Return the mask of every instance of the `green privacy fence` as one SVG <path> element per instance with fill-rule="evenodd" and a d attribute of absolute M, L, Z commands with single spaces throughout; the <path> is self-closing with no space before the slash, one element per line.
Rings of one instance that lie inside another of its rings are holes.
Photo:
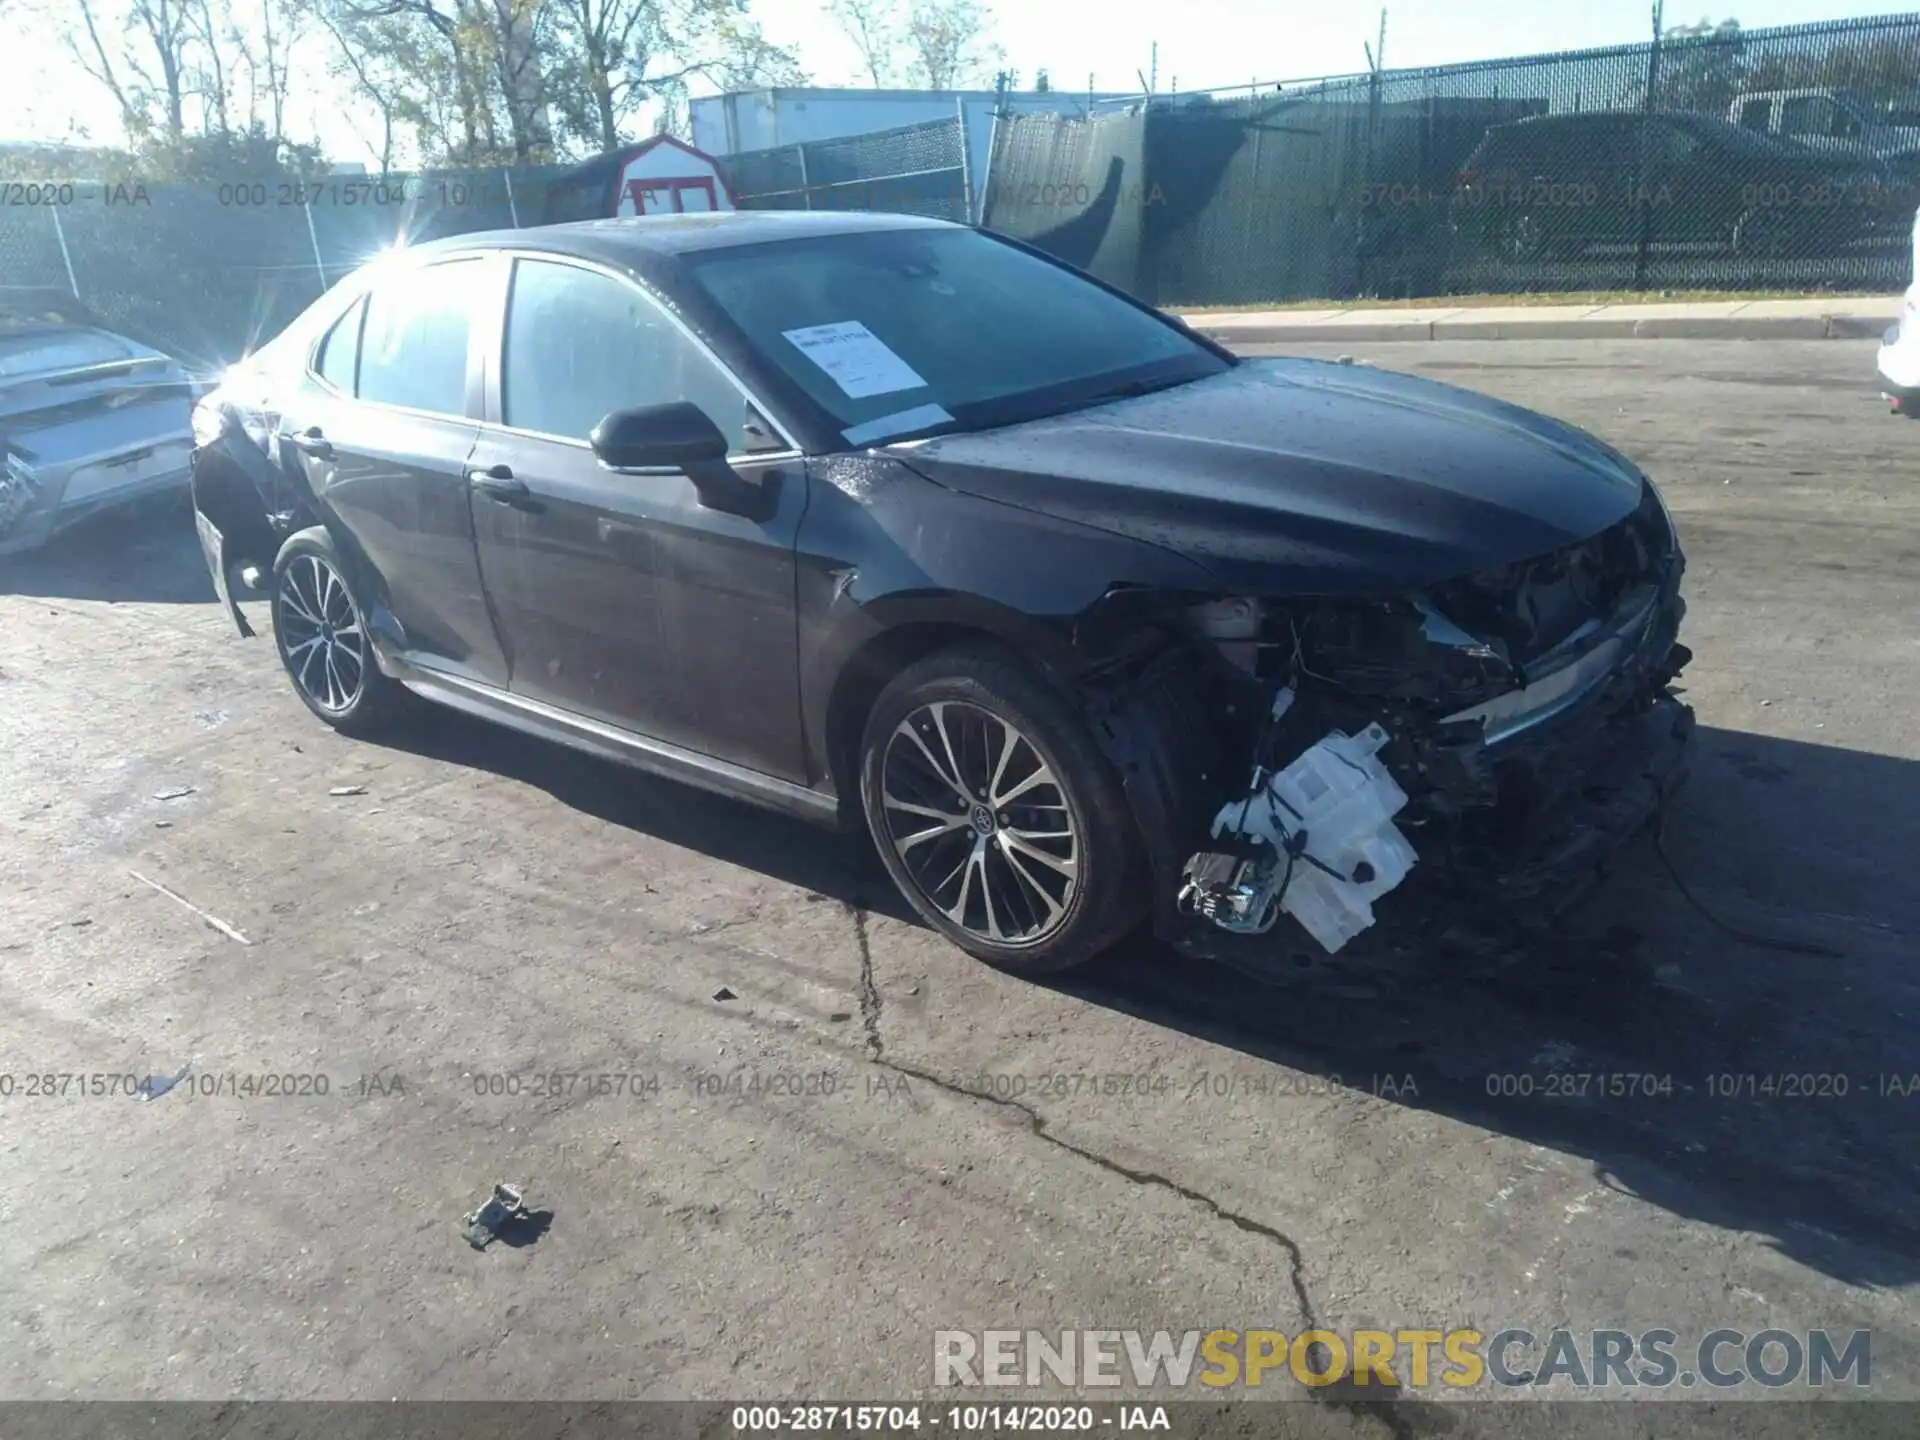
<path fill-rule="evenodd" d="M 985 173 L 972 175 L 959 119 L 725 157 L 719 163 L 743 208 L 876 209 L 967 219 L 1029 241 L 1155 304 L 1176 305 L 1553 290 L 1683 289 L 1899 290 L 1908 284 L 1914 209 L 1920 202 L 1920 13 L 1751 32 L 1726 29 L 1644 45 L 1093 104 L 1062 96 L 1062 113 L 997 117 Z M 203 366 L 228 362 L 275 332 L 334 281 L 389 244 L 545 220 L 547 190 L 571 172 L 545 168 L 197 184 L 76 181 L 47 185 L 0 174 L 0 286 L 69 289 L 110 323 Z"/>
<path fill-rule="evenodd" d="M 1230 304 L 1282 299 L 1655 288 L 1897 290 L 1905 287 L 1920 168 L 1920 14 L 1753 32 L 1727 30 L 1637 46 L 1256 87 L 1225 94 L 1156 98 L 1093 116 L 1019 116 L 1000 122 L 986 192 L 985 223 L 1048 249 L 1157 304 Z"/>
<path fill-rule="evenodd" d="M 740 208 L 810 209 L 859 209 L 918 214 L 965 223 L 972 215 L 972 177 L 967 173 L 966 138 L 959 119 L 919 123 L 859 136 L 814 141 L 728 156 L 720 162 Z"/>

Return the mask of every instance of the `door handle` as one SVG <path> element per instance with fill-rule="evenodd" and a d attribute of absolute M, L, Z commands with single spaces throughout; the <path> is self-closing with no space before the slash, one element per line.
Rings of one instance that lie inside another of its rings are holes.
<path fill-rule="evenodd" d="M 313 426 L 302 432 L 285 437 L 295 448 L 315 458 L 322 459 L 331 459 L 335 451 L 318 426 Z"/>
<path fill-rule="evenodd" d="M 527 497 L 530 493 L 527 484 L 514 476 L 510 467 L 504 464 L 497 464 L 485 469 L 471 469 L 466 474 L 471 486 L 498 501 L 507 502 Z"/>

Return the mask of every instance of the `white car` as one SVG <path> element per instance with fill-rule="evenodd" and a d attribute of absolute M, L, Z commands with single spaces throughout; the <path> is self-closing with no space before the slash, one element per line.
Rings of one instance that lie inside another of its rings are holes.
<path fill-rule="evenodd" d="M 83 516 L 187 485 L 193 443 L 188 416 L 201 388 L 174 358 L 115 332 L 67 296 L 57 292 L 0 288 L 0 556 L 32 548 Z"/>
<path fill-rule="evenodd" d="M 1885 333 L 1878 359 L 1878 367 L 1883 391 L 1892 403 L 1895 413 L 1920 418 L 1920 214 L 1916 214 L 1914 234 L 1915 279 L 1907 292 L 1900 320 Z"/>

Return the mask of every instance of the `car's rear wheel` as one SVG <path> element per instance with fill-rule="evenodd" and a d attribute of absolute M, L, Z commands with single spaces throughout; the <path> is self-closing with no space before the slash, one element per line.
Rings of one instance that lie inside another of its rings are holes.
<path fill-rule="evenodd" d="M 1119 781 L 1076 711 L 1062 696 L 1006 653 L 982 646 L 941 652 L 906 669 L 881 693 L 866 724 L 861 753 L 861 792 L 868 823 L 884 864 L 908 901 L 930 925 L 975 957 L 1011 971 L 1043 974 L 1094 959 L 1135 926 L 1144 913 L 1141 848 Z"/>
<path fill-rule="evenodd" d="M 324 528 L 317 528 L 295 535 L 282 547 L 275 565 L 272 611 L 277 650 L 299 697 L 318 718 L 342 733 L 366 734 L 390 724 L 404 708 L 405 689 L 377 669 L 360 604 Z"/>

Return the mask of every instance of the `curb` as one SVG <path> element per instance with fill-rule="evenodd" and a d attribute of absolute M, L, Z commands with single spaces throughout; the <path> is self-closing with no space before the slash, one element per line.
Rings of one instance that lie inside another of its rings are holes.
<path fill-rule="evenodd" d="M 1191 329 L 1223 344 L 1243 344 L 1360 341 L 1656 339 L 1741 340 L 1877 339 L 1899 319 L 1897 312 L 1881 317 L 1854 315 L 1718 316 L 1675 315 L 1630 317 L 1544 315 L 1539 319 L 1518 319 L 1508 315 L 1482 321 L 1465 314 L 1432 320 L 1297 323 L 1278 319 L 1209 326 L 1201 316 L 1185 317 Z"/>

